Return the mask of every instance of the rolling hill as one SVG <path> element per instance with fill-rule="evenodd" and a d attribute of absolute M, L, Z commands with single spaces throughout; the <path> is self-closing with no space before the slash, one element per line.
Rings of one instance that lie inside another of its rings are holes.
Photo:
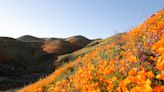
<path fill-rule="evenodd" d="M 32 36 L 28 35 L 23 35 L 25 36 L 22 36 L 16 39 L 23 42 L 43 42 L 44 40 L 43 39 Z"/>
<path fill-rule="evenodd" d="M 42 78 L 53 72 L 56 68 L 57 66 L 58 65 L 53 62 L 57 59 L 57 56 L 70 53 L 75 51 L 86 46 L 89 42 L 92 42 L 90 40 L 84 41 L 84 42 L 83 46 L 80 47 L 73 44 L 63 39 L 58 38 L 54 39 L 50 38 L 38 38 L 33 36 L 27 35 L 26 35 L 16 39 L 7 37 L 0 37 L 0 84 L 0 91 L 5 91 L 5 90 L 9 91 L 13 91 L 13 90 L 24 86 L 34 82 L 41 78 Z M 80 36 L 83 38 L 86 38 L 84 37 Z M 77 41 L 76 41 L 77 43 L 79 42 Z"/>

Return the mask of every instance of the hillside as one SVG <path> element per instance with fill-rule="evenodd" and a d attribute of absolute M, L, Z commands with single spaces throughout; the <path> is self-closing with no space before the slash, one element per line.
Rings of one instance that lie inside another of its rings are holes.
<path fill-rule="evenodd" d="M 66 38 L 65 40 L 76 46 L 78 47 L 76 48 L 81 48 L 85 46 L 87 45 L 85 44 L 88 44 L 92 41 L 82 36 L 74 36 L 72 37 Z M 80 43 L 79 44 L 79 42 L 80 42 Z"/>
<path fill-rule="evenodd" d="M 128 32 L 114 36 L 115 39 L 110 38 L 103 40 L 99 40 L 93 43 L 94 47 L 92 49 L 92 44 L 83 49 L 73 53 L 83 53 L 76 56 L 76 57 L 58 60 L 61 62 L 61 60 L 70 61 L 69 63 L 65 64 L 57 69 L 50 75 L 46 78 L 42 79 L 35 83 L 18 90 L 20 92 L 109 92 L 113 91 L 120 92 L 162 92 L 164 89 L 164 10 L 161 10 L 149 18 L 142 24 L 132 29 Z M 72 53 L 67 55 L 73 57 L 71 56 L 77 55 Z M 68 56 L 61 56 L 60 58 Z"/>
<path fill-rule="evenodd" d="M 43 50 L 47 52 L 48 53 L 53 53 L 60 52 L 62 54 L 70 52 L 74 51 L 73 50 L 72 46 L 73 48 L 72 44 L 66 41 L 62 40 L 56 40 L 52 42 L 43 46 Z"/>
<path fill-rule="evenodd" d="M 62 62 L 57 63 L 53 62 L 56 61 L 57 57 L 61 55 L 68 54 L 75 51 L 80 49 L 79 47 L 63 39 L 57 38 L 38 38 L 33 36 L 27 35 L 26 35 L 17 39 L 6 37 L 0 37 L 0 84 L 0 91 L 6 91 L 4 90 L 10 91 L 14 91 L 12 90 L 17 89 L 24 86 L 37 81 L 37 80 L 46 76 L 53 72 Z M 82 48 L 85 47 L 88 43 L 88 41 L 84 41 L 84 45 L 80 47 Z M 77 43 L 80 43 L 80 41 L 78 42 L 77 40 Z"/>

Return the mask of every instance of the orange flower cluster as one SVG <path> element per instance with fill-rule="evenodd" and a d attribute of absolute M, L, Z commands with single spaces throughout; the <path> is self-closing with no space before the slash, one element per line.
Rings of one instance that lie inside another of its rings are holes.
<path fill-rule="evenodd" d="M 163 34 L 160 40 L 156 43 L 155 43 L 153 47 L 152 46 L 153 50 L 155 50 L 159 55 L 159 56 L 157 60 L 156 67 L 159 71 L 160 69 L 160 74 L 157 75 L 156 78 L 162 80 L 164 80 L 164 34 Z"/>
<path fill-rule="evenodd" d="M 83 57 L 79 57 L 78 59 L 67 65 L 62 67 L 57 70 L 44 81 L 44 79 L 19 91 L 22 92 L 60 92 L 114 92 L 112 91 L 121 92 L 160 92 L 164 91 L 164 34 L 163 36 L 164 30 L 164 10 L 161 10 L 146 21 L 141 25 L 124 34 L 121 38 L 111 42 L 111 43 L 104 46 L 99 47 L 89 53 L 84 55 Z M 73 73 L 69 75 L 69 76 L 58 81 L 56 79 L 64 73 L 67 73 L 70 68 Z"/>

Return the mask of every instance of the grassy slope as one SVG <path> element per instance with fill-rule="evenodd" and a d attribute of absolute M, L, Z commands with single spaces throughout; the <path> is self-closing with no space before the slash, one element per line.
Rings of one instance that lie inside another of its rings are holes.
<path fill-rule="evenodd" d="M 103 46 L 107 44 L 109 44 L 115 41 L 118 41 L 119 39 L 123 34 L 124 33 L 119 33 L 121 34 L 117 34 L 111 37 L 101 40 L 96 40 L 87 45 L 86 47 L 72 53 L 64 55 L 58 56 L 58 60 L 57 58 L 56 63 L 62 64 L 69 61 L 72 61 L 79 57 L 83 56 L 88 53 L 92 51 L 93 50 L 94 50 L 99 47 Z M 96 45 L 95 43 L 96 41 Z"/>
<path fill-rule="evenodd" d="M 55 92 L 65 92 L 65 91 L 69 92 L 76 91 L 92 91 L 96 92 L 105 91 L 110 91 L 114 90 L 119 92 L 120 91 L 126 91 L 130 90 L 134 92 L 138 90 L 146 92 L 150 92 L 164 89 L 164 83 L 163 79 L 164 73 L 164 53 L 163 55 L 164 50 L 164 46 L 163 42 L 164 36 L 162 37 L 163 32 L 164 34 L 164 10 L 157 13 L 142 24 L 123 35 L 117 37 L 113 39 L 110 38 L 93 47 L 89 47 L 68 55 L 76 56 L 80 56 L 80 57 L 58 69 L 52 74 L 46 78 L 39 81 L 18 91 L 23 92 L 40 91 L 40 92 L 44 91 Z M 59 61 L 62 61 L 62 57 L 67 57 L 67 55 L 61 56 Z"/>

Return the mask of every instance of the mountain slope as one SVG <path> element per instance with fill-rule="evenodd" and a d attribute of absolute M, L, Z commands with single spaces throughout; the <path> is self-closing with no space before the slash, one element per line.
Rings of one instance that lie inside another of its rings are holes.
<path fill-rule="evenodd" d="M 153 92 L 151 91 L 158 92 L 163 91 L 164 87 L 164 59 L 164 31 L 164 10 L 161 10 L 153 15 L 152 17 L 148 19 L 142 24 L 128 32 L 124 34 L 119 38 L 109 44 L 105 44 L 80 57 L 58 69 L 48 77 L 39 81 L 18 91 L 21 92 L 59 92 L 66 92 L 64 91 L 71 92 L 91 92 L 89 91 L 98 92 L 114 91 L 123 92 L 130 92 L 128 91 L 134 92 L 138 91 L 145 92 Z"/>

